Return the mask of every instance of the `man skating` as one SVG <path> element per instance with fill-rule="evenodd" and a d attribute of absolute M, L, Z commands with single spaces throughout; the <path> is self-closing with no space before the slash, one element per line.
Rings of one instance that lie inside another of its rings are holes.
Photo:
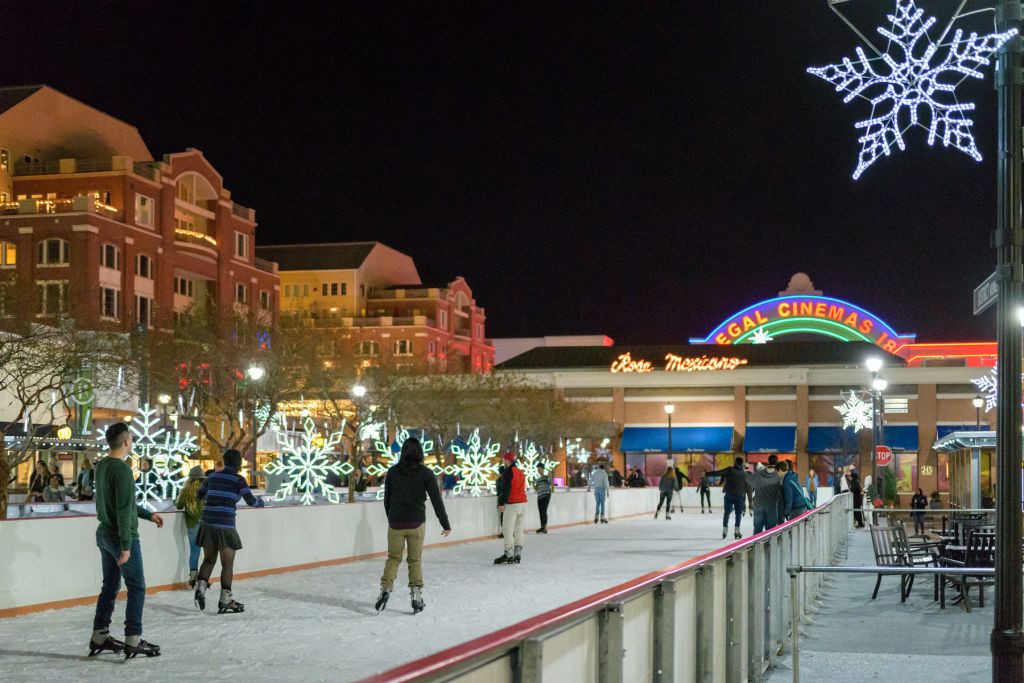
<path fill-rule="evenodd" d="M 146 589 L 138 527 L 138 518 L 153 521 L 160 529 L 163 525 L 162 517 L 136 505 L 135 486 L 131 469 L 124 459 L 131 453 L 131 433 L 125 423 L 117 422 L 108 427 L 105 436 L 110 449 L 109 456 L 100 460 L 95 467 L 95 499 L 99 526 L 96 532 L 96 542 L 100 551 L 103 580 L 95 611 L 93 634 L 89 644 L 89 656 L 94 656 L 104 651 L 123 652 L 126 660 L 141 654 L 150 657 L 160 655 L 160 646 L 142 640 L 142 618 Z M 125 641 L 119 641 L 109 635 L 109 626 L 123 575 L 127 589 Z"/>
<path fill-rule="evenodd" d="M 494 560 L 494 564 L 511 564 L 520 562 L 523 543 L 523 523 L 527 507 L 526 483 L 524 473 L 517 467 L 514 452 L 510 451 L 504 454 L 505 468 L 497 484 L 498 500 L 498 512 L 503 515 L 503 528 L 504 554 Z"/>
<path fill-rule="evenodd" d="M 732 467 L 705 473 L 705 476 L 724 477 L 724 510 L 722 539 L 726 538 L 730 514 L 734 511 L 735 517 L 734 538 L 738 539 L 742 538 L 740 530 L 740 521 L 745 509 L 745 500 L 750 498 L 751 489 L 747 479 L 747 474 L 743 466 L 743 461 L 742 457 L 736 457 Z"/>
<path fill-rule="evenodd" d="M 704 514 L 705 510 L 705 499 L 707 504 L 708 513 L 711 514 L 711 494 L 710 496 L 711 483 L 707 474 L 705 473 L 701 478 L 698 487 L 698 491 L 701 503 L 701 514 Z"/>

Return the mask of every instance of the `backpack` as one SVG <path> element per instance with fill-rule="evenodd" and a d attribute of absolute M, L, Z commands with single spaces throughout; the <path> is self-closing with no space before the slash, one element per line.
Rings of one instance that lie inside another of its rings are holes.
<path fill-rule="evenodd" d="M 811 502 L 804 493 L 804 490 L 797 479 L 793 478 L 786 479 L 793 488 L 794 496 L 794 507 L 799 507 L 798 503 L 802 500 L 804 506 L 808 511 L 814 508 Z"/>

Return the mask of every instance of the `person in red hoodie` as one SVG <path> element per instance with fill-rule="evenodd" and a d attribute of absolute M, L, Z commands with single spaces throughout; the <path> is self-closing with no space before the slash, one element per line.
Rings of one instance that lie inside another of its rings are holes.
<path fill-rule="evenodd" d="M 498 512 L 503 514 L 503 528 L 504 554 L 494 560 L 495 564 L 520 563 L 523 543 L 523 523 L 527 508 L 526 481 L 523 472 L 517 467 L 514 452 L 509 451 L 504 454 L 505 468 L 497 484 L 498 502 Z"/>

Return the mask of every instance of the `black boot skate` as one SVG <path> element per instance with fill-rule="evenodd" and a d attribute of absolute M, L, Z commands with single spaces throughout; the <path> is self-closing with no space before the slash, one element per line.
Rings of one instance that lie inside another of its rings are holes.
<path fill-rule="evenodd" d="M 201 611 L 205 611 L 206 602 L 205 599 L 205 593 L 209 586 L 208 581 L 200 579 L 198 579 L 196 585 L 194 596 L 195 603 Z"/>
<path fill-rule="evenodd" d="M 90 639 L 88 656 L 93 657 L 105 651 L 117 653 L 122 653 L 124 649 L 124 642 L 107 635 L 103 642 L 97 644 L 94 640 Z"/>
<path fill-rule="evenodd" d="M 425 607 L 425 603 L 422 597 L 422 587 L 411 587 L 410 591 L 411 597 L 411 604 L 414 614 L 421 612 Z"/>
<path fill-rule="evenodd" d="M 390 592 L 382 586 L 379 595 L 375 604 L 375 609 L 377 614 L 380 614 L 386 607 L 389 597 Z"/>
<path fill-rule="evenodd" d="M 238 602 L 233 599 L 231 591 L 228 589 L 222 589 L 218 604 L 218 614 L 231 613 L 240 613 L 244 612 L 244 604 Z"/>
<path fill-rule="evenodd" d="M 494 560 L 494 565 L 509 564 L 514 563 L 514 559 L 510 550 L 505 553 Z"/>
<path fill-rule="evenodd" d="M 515 546 L 514 550 L 513 561 L 516 565 L 521 563 L 521 556 L 522 546 Z"/>
<path fill-rule="evenodd" d="M 124 655 L 125 661 L 134 658 L 139 655 L 143 655 L 147 657 L 156 657 L 161 655 L 160 646 L 155 644 L 150 643 L 144 640 L 140 640 L 135 646 L 126 640 L 124 647 Z"/>

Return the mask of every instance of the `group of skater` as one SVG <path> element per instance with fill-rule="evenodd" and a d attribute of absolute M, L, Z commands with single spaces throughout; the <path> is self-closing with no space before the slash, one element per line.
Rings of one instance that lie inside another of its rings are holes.
<path fill-rule="evenodd" d="M 110 453 L 95 465 L 93 485 L 98 521 L 96 542 L 100 555 L 103 579 L 97 602 L 89 648 L 89 657 L 108 651 L 124 655 L 125 660 L 140 656 L 153 657 L 161 655 L 160 645 L 143 640 L 142 619 L 146 588 L 137 520 L 151 521 L 162 529 L 164 522 L 162 516 L 136 504 L 135 479 L 126 460 L 131 454 L 132 436 L 126 423 L 116 421 L 104 432 Z M 194 589 L 194 602 L 200 610 L 206 610 L 206 595 L 216 562 L 221 562 L 218 613 L 241 613 L 245 607 L 233 597 L 232 584 L 235 553 L 243 547 L 235 526 L 235 507 L 242 498 L 252 507 L 263 507 L 263 501 L 253 495 L 246 482 L 238 473 L 241 466 L 241 453 L 230 448 L 223 454 L 223 467 L 207 473 L 197 466 L 192 468 L 175 505 L 183 511 L 190 545 L 190 588 Z M 112 637 L 109 628 L 122 578 L 127 590 L 124 641 Z M 201 548 L 203 555 L 202 566 L 198 561 Z"/>

